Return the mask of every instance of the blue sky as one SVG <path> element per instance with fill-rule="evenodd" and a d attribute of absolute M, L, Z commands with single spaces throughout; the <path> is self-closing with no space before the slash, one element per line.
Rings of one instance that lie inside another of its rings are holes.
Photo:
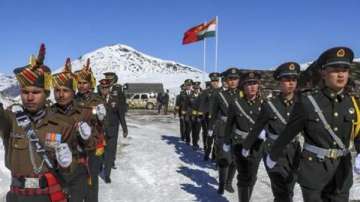
<path fill-rule="evenodd" d="M 250 1 L 238 0 L 144 0 L 131 1 L 119 0 L 62 0 L 58 1 L 40 0 L 2 0 L 0 4 L 0 72 L 11 73 L 14 68 L 26 64 L 30 54 L 36 53 L 40 43 L 44 42 L 47 46 L 47 55 L 46 62 L 53 70 L 62 66 L 66 57 L 76 58 L 83 54 L 106 45 L 121 43 L 131 46 L 150 55 L 164 59 L 168 59 L 197 67 L 202 68 L 202 43 L 183 46 L 181 40 L 184 32 L 189 28 L 219 15 L 219 70 L 234 66 L 250 68 L 268 68 L 290 60 L 302 63 L 315 59 L 321 52 L 330 47 L 342 45 L 351 47 L 358 57 L 360 53 L 360 1 L 356 0 L 337 1 L 333 0 L 269 1 L 254 0 Z M 212 71 L 214 67 L 214 39 L 209 39 L 208 44 L 208 66 L 207 71 Z"/>

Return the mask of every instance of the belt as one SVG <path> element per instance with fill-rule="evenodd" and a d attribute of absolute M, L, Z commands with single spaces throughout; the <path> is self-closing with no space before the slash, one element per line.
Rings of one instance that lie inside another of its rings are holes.
<path fill-rule="evenodd" d="M 248 135 L 250 133 L 242 131 L 238 129 L 234 129 L 233 132 L 238 135 L 243 139 L 245 139 Z"/>
<path fill-rule="evenodd" d="M 270 133 L 271 132 L 267 132 L 267 137 L 273 141 L 276 141 L 278 139 L 279 135 Z"/>
<path fill-rule="evenodd" d="M 36 189 L 43 188 L 47 187 L 46 179 L 42 177 L 15 177 L 13 176 L 11 180 L 11 186 L 14 187 L 25 189 Z"/>
<path fill-rule="evenodd" d="M 268 131 L 265 133 L 267 133 L 267 137 L 272 141 L 274 142 L 275 141 L 279 138 L 279 135 L 278 134 L 274 134 Z M 298 142 L 299 140 L 299 135 L 298 135 L 290 142 Z"/>
<path fill-rule="evenodd" d="M 319 159 L 323 159 L 326 157 L 330 159 L 336 159 L 343 156 L 347 155 L 349 152 L 348 150 L 334 149 L 327 149 L 323 148 L 313 145 L 306 143 L 304 143 L 304 147 L 303 149 L 312 153 L 316 154 L 316 155 Z"/>

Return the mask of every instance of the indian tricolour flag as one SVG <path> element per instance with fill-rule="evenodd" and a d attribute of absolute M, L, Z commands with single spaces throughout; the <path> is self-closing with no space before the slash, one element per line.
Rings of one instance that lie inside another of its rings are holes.
<path fill-rule="evenodd" d="M 216 29 L 217 23 L 216 19 L 214 19 L 206 23 L 201 24 L 191 28 L 185 32 L 183 39 L 183 44 L 189 44 L 198 41 L 202 40 L 205 38 L 210 37 L 214 37 L 216 33 Z"/>

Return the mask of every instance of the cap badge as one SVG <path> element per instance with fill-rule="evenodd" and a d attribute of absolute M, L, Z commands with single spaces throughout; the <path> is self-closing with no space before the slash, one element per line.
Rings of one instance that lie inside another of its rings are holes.
<path fill-rule="evenodd" d="M 236 69 L 232 69 L 231 72 L 232 74 L 236 74 Z"/>
<path fill-rule="evenodd" d="M 250 78 L 254 78 L 255 76 L 256 75 L 252 72 L 250 72 L 249 75 Z"/>
<path fill-rule="evenodd" d="M 339 49 L 336 54 L 338 58 L 339 57 L 344 57 L 345 55 L 345 50 L 343 49 Z"/>
<path fill-rule="evenodd" d="M 289 70 L 293 71 L 294 69 L 295 71 L 295 65 L 294 64 L 290 64 L 289 66 Z"/>

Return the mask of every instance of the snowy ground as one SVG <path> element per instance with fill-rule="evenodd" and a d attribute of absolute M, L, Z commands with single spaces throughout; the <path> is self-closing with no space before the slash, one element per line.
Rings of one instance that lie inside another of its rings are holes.
<path fill-rule="evenodd" d="M 179 140 L 178 121 L 171 116 L 145 115 L 134 112 L 127 117 L 129 129 L 129 138 L 126 139 L 120 138 L 116 164 L 118 169 L 112 171 L 112 184 L 106 184 L 101 181 L 100 188 L 100 202 L 123 202 L 152 201 L 157 202 L 208 201 L 213 201 L 217 202 L 228 201 L 237 201 L 237 193 L 231 194 L 227 193 L 223 196 L 219 196 L 216 192 L 218 175 L 213 163 L 203 161 L 203 151 L 195 151 L 189 146 Z M 258 180 L 255 187 L 252 201 L 263 202 L 269 202 L 273 200 L 270 188 L 269 180 L 262 165 L 258 174 Z M 2 198 L 8 189 L 9 181 L 9 172 L 4 168 L 3 161 L 4 153 L 0 142 L 0 195 Z M 355 175 L 355 183 L 351 192 L 351 199 L 360 199 L 360 177 Z M 298 185 L 296 188 L 295 201 L 302 201 L 301 193 Z M 234 188 L 236 188 L 236 180 L 234 180 Z"/>

